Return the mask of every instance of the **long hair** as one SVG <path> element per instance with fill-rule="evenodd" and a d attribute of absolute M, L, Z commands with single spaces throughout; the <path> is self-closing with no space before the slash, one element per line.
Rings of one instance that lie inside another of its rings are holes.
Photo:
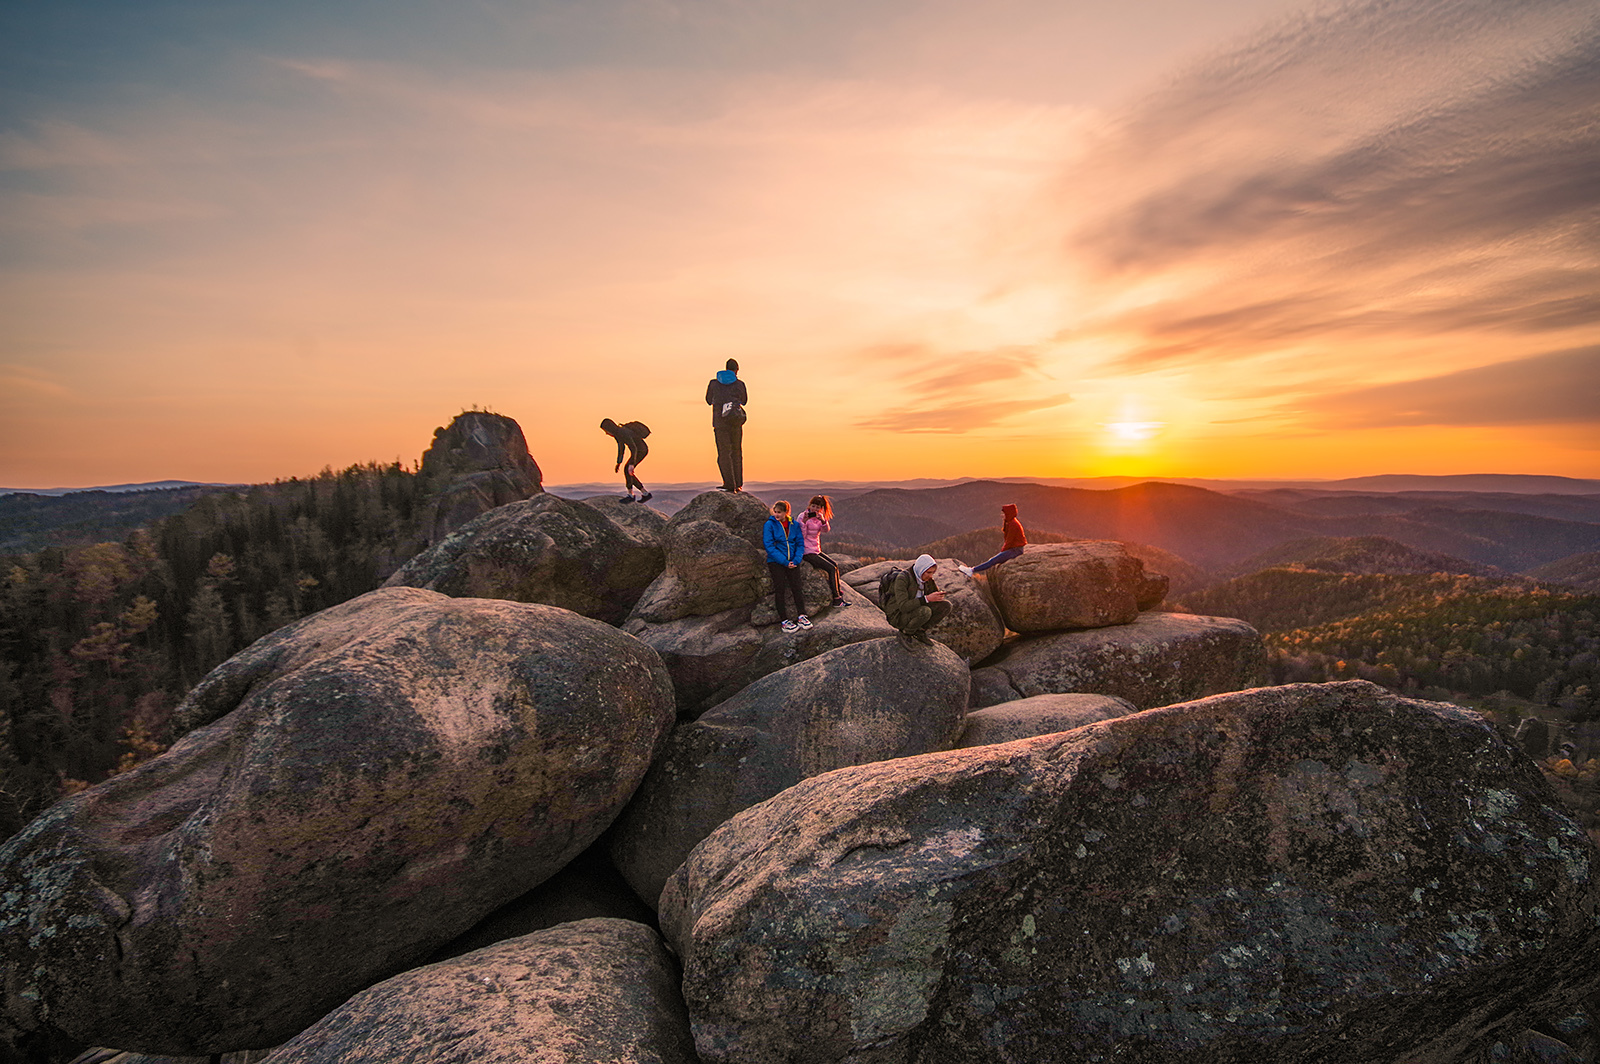
<path fill-rule="evenodd" d="M 819 494 L 812 497 L 809 504 L 809 508 L 819 514 L 823 519 L 831 522 L 833 512 L 830 499 L 827 495 Z"/>

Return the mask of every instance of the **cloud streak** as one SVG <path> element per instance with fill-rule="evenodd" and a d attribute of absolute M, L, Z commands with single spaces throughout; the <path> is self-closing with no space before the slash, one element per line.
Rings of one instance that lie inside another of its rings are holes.
<path fill-rule="evenodd" d="M 1360 341 L 1403 342 L 1453 332 L 1496 331 L 1516 337 L 1576 331 L 1594 336 L 1600 315 L 1600 11 L 1582 0 L 1506 5 L 1487 0 L 1421 0 L 1414 4 L 1360 3 L 1300 20 L 1191 70 L 1123 116 L 1063 184 L 1067 197 L 1096 204 L 1092 217 L 1072 227 L 1069 249 L 1105 286 L 1123 286 L 1161 277 L 1169 282 L 1163 298 L 1103 317 L 1098 327 L 1134 335 L 1121 363 L 1127 370 L 1240 359 L 1311 345 L 1327 349 Z"/>
<path fill-rule="evenodd" d="M 1543 424 L 1584 424 L 1600 420 L 1600 345 L 1500 363 L 1433 377 L 1352 390 L 1316 398 L 1302 409 L 1319 426 L 1345 428 L 1385 428 L 1426 425 L 1469 426 L 1501 426 Z"/>

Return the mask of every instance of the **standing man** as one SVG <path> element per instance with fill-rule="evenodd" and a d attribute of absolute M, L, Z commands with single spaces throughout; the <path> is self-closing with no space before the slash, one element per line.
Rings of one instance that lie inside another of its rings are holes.
<path fill-rule="evenodd" d="M 742 460 L 742 430 L 746 418 L 745 405 L 748 401 L 745 383 L 737 378 L 738 362 L 729 357 L 724 371 L 718 371 L 714 379 L 707 384 L 706 403 L 711 406 L 714 434 L 717 449 L 718 463 L 723 482 L 721 490 L 735 492 L 742 490 L 743 479 Z"/>

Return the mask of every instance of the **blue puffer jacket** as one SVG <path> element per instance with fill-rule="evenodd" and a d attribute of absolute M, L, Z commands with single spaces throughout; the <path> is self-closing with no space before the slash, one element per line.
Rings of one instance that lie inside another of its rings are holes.
<path fill-rule="evenodd" d="M 774 514 L 768 517 L 763 530 L 763 537 L 767 560 L 772 563 L 786 566 L 791 563 L 800 563 L 804 553 L 803 534 L 799 521 L 791 520 L 786 534 L 782 523 Z"/>

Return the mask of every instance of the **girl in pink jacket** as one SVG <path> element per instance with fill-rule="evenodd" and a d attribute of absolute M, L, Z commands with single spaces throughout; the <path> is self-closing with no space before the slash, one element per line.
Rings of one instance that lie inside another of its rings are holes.
<path fill-rule="evenodd" d="M 832 607 L 846 606 L 842 593 L 839 565 L 821 551 L 820 534 L 831 530 L 832 506 L 828 496 L 818 494 L 811 499 L 807 510 L 799 517 L 804 549 L 803 560 L 823 572 L 828 577 L 832 590 L 833 598 Z"/>

